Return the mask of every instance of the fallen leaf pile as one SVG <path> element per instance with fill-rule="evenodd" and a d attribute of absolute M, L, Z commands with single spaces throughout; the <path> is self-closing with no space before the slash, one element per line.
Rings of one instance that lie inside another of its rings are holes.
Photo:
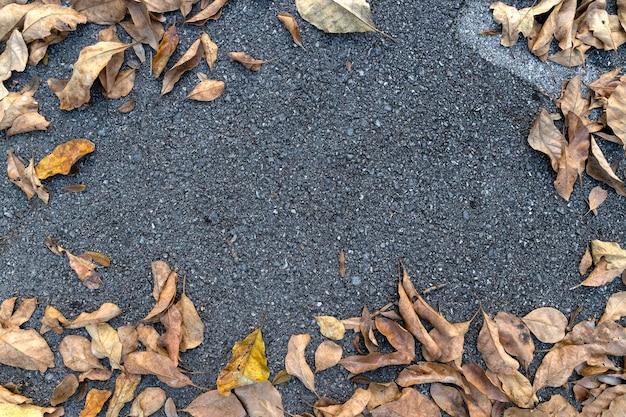
<path fill-rule="evenodd" d="M 531 147 L 548 155 L 552 168 L 557 174 L 554 184 L 558 194 L 568 201 L 579 178 L 582 184 L 583 172 L 614 189 L 617 194 L 626 196 L 623 180 L 618 175 L 616 171 L 619 161 L 612 164 L 607 160 L 598 143 L 599 138 L 605 143 L 610 142 L 620 145 L 626 152 L 626 77 L 620 76 L 621 68 L 615 68 L 588 85 L 589 94 L 583 94 L 581 87 L 581 75 L 576 76 L 566 82 L 560 98 L 555 101 L 562 115 L 553 115 L 543 108 L 534 123 L 528 137 L 528 142 Z M 596 190 L 589 197 L 590 210 L 596 210 L 606 197 L 602 191 Z M 564 133 L 556 127 L 554 121 L 562 119 Z"/>
<path fill-rule="evenodd" d="M 544 62 L 548 60 L 569 67 L 584 65 L 587 53 L 592 48 L 608 51 L 615 50 L 626 41 L 626 1 L 617 0 L 617 15 L 608 13 L 606 0 L 541 0 L 532 6 L 519 9 L 499 1 L 491 4 L 494 20 L 502 26 L 501 45 L 509 47 L 515 45 L 521 33 L 526 39 L 531 52 Z M 553 42 L 557 44 L 559 51 L 550 55 Z"/>

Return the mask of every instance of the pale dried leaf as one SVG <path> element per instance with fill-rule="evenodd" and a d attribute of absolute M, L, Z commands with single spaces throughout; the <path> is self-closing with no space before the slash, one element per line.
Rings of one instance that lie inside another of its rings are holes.
<path fill-rule="evenodd" d="M 606 305 L 605 310 L 598 322 L 600 324 L 608 320 L 613 321 L 617 321 L 622 317 L 626 315 L 626 292 L 622 291 L 623 292 L 618 292 L 611 295 Z"/>
<path fill-rule="evenodd" d="M 293 40 L 298 46 L 303 47 L 302 41 L 300 35 L 298 25 L 294 17 L 290 13 L 286 12 L 280 12 L 277 16 L 281 22 L 289 32 Z"/>
<path fill-rule="evenodd" d="M 86 325 L 85 327 L 92 339 L 91 344 L 92 351 L 96 357 L 101 359 L 105 357 L 109 359 L 110 364 L 113 369 L 122 369 L 121 365 L 122 351 L 122 344 L 116 330 L 107 323 Z"/>
<path fill-rule="evenodd" d="M 306 388 L 315 393 L 314 375 L 306 361 L 305 356 L 305 350 L 310 341 L 310 334 L 291 335 L 288 344 L 287 353 L 285 359 L 285 370 L 291 375 L 296 377 L 304 384 Z"/>
<path fill-rule="evenodd" d="M 66 326 L 69 329 L 81 328 L 91 324 L 97 324 L 106 322 L 122 314 L 121 309 L 113 303 L 105 302 L 95 311 L 91 313 L 83 312 Z"/>
<path fill-rule="evenodd" d="M 505 350 L 499 338 L 499 334 L 496 322 L 492 319 L 483 311 L 484 323 L 478 338 L 477 347 L 481 354 L 488 368 L 495 373 L 513 374 L 518 369 L 519 365 L 518 361 L 511 357 Z"/>
<path fill-rule="evenodd" d="M 22 33 L 25 42 L 29 43 L 37 39 L 42 39 L 52 34 L 53 31 L 66 32 L 70 30 L 75 30 L 78 24 L 83 24 L 87 22 L 86 16 L 72 8 L 53 4 L 44 4 L 30 10 L 25 14 Z"/>
<path fill-rule="evenodd" d="M 375 27 L 372 17 L 370 6 L 365 0 L 296 0 L 296 7 L 301 17 L 305 20 L 324 32 L 331 33 L 374 32 L 383 33 Z"/>
<path fill-rule="evenodd" d="M 241 403 L 249 416 L 278 417 L 284 417 L 285 413 L 283 407 L 281 393 L 268 381 L 238 387 L 234 391 L 235 395 Z"/>
<path fill-rule="evenodd" d="M 319 345 L 315 351 L 315 371 L 316 373 L 330 368 L 338 364 L 342 357 L 343 353 L 343 349 L 340 345 L 328 340 L 323 342 Z"/>
<path fill-rule="evenodd" d="M 131 406 L 130 412 L 127 417 L 148 417 L 156 412 L 163 407 L 166 399 L 166 394 L 163 389 L 156 387 L 149 387 L 137 395 Z"/>
<path fill-rule="evenodd" d="M 601 181 L 613 188 L 619 195 L 626 196 L 626 192 L 623 181 L 619 178 L 611 167 L 592 135 L 591 139 L 590 154 L 586 169 L 587 174 L 596 180 Z"/>
<path fill-rule="evenodd" d="M 549 113 L 543 108 L 535 121 L 528 136 L 528 142 L 531 147 L 549 156 L 553 170 L 558 173 L 559 161 L 563 147 L 568 146 L 561 132 L 555 126 L 553 120 Z"/>
<path fill-rule="evenodd" d="M 124 17 L 127 11 L 126 0 L 72 0 L 72 8 L 83 14 L 87 17 L 87 21 L 90 22 L 102 25 L 114 24 L 120 22 Z"/>
<path fill-rule="evenodd" d="M 320 328 L 320 333 L 324 336 L 330 339 L 335 340 L 340 340 L 344 338 L 345 332 L 345 327 L 341 321 L 334 317 L 330 316 L 314 316 L 317 323 Z"/>
<path fill-rule="evenodd" d="M 77 335 L 69 335 L 64 337 L 59 344 L 59 351 L 62 357 L 64 365 L 70 369 L 79 372 L 85 372 L 94 369 L 104 369 L 104 367 L 93 353 L 91 349 L 91 343 L 87 338 Z"/>
<path fill-rule="evenodd" d="M 116 379 L 114 392 L 107 408 L 106 417 L 118 417 L 123 407 L 134 398 L 136 389 L 141 380 L 141 376 L 122 372 Z"/>
<path fill-rule="evenodd" d="M 224 396 L 216 390 L 212 390 L 197 397 L 185 408 L 181 410 L 195 417 L 217 417 L 221 416 L 238 417 L 246 417 L 246 412 L 241 403 L 235 395 Z"/>
<path fill-rule="evenodd" d="M 28 370 L 38 370 L 43 373 L 49 368 L 54 367 L 54 356 L 47 343 L 36 330 L 32 329 L 25 330 L 20 328 L 4 329 L 0 328 L 0 363 L 5 365 L 17 367 Z"/>
<path fill-rule="evenodd" d="M 124 365 L 126 372 L 139 375 L 155 375 L 160 381 L 173 388 L 181 388 L 188 385 L 193 385 L 192 381 L 185 375 L 180 372 L 176 367 L 173 362 L 166 357 L 154 352 L 132 352 L 125 357 Z"/>
<path fill-rule="evenodd" d="M 192 91 L 188 94 L 186 98 L 193 100 L 200 101 L 212 101 L 216 99 L 221 96 L 225 89 L 225 82 L 217 80 L 206 79 L 197 84 Z"/>
<path fill-rule="evenodd" d="M 96 417 L 97 415 L 102 409 L 104 405 L 111 395 L 111 392 L 106 390 L 92 389 L 87 393 L 87 395 L 84 408 L 80 411 L 79 417 Z"/>
<path fill-rule="evenodd" d="M 588 198 L 589 211 L 592 211 L 597 216 L 597 208 L 605 201 L 608 196 L 608 192 L 601 187 L 596 185 L 590 192 Z M 580 273 L 583 274 L 585 273 Z"/>
<path fill-rule="evenodd" d="M 500 311 L 495 317 L 495 321 L 498 329 L 499 339 L 506 352 L 515 357 L 520 361 L 522 366 L 527 373 L 528 368 L 533 359 L 535 348 L 529 329 L 523 321 L 515 315 Z"/>
<path fill-rule="evenodd" d="M 565 336 L 565 331 L 568 321 L 564 314 L 555 308 L 549 307 L 542 307 L 532 311 L 522 318 L 522 320 L 528 327 L 533 334 L 543 343 L 556 343 L 562 340 Z"/>
<path fill-rule="evenodd" d="M 406 388 L 402 390 L 400 398 L 395 401 L 382 405 L 371 412 L 372 417 L 413 417 L 417 416 L 424 417 L 440 417 L 441 415 L 438 407 L 433 401 L 414 389 L 410 388 Z"/>
<path fill-rule="evenodd" d="M 209 35 L 204 32 L 201 33 L 200 39 L 204 52 L 206 61 L 211 71 L 215 70 L 214 69 L 214 64 L 217 59 L 218 49 L 218 45 L 214 43 L 211 39 Z"/>
<path fill-rule="evenodd" d="M 204 50 L 201 46 L 201 40 L 197 39 L 189 48 L 170 70 L 167 71 L 164 76 L 161 92 L 161 96 L 170 92 L 183 74 L 197 66 L 204 55 Z"/>

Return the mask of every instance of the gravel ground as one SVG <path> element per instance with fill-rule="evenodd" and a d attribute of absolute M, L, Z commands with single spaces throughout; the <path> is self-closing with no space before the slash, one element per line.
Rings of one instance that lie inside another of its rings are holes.
<path fill-rule="evenodd" d="M 196 83 L 194 74 L 186 74 L 171 93 L 159 99 L 160 81 L 152 79 L 147 66 L 141 67 L 131 98 L 137 101 L 136 110 L 124 115 L 115 110 L 124 100 L 106 101 L 96 90 L 88 107 L 70 112 L 58 111 L 58 100 L 44 82 L 50 77 L 69 78 L 80 49 L 96 41 L 98 25 L 84 25 L 50 50 L 49 63 L 15 77 L 24 83 L 35 73 L 44 81 L 36 94 L 42 114 L 51 122 L 51 130 L 2 139 L 4 149 L 38 160 L 60 143 L 80 136 L 94 141 L 97 151 L 81 162 L 79 176 L 53 178 L 45 182 L 52 195 L 48 205 L 31 200 L 6 179 L 2 184 L 0 228 L 0 298 L 38 296 L 42 305 L 52 304 L 70 317 L 109 301 L 118 304 L 125 314 L 111 323 L 115 326 L 139 321 L 153 307 L 150 262 L 161 258 L 187 276 L 187 291 L 208 327 L 204 345 L 183 355 L 184 367 L 202 373 L 192 376 L 197 385 L 212 387 L 233 346 L 267 315 L 263 330 L 272 374 L 282 369 L 287 342 L 291 334 L 311 332 L 314 344 L 322 341 L 311 315 L 358 316 L 365 302 L 372 311 L 396 299 L 396 263 L 402 257 L 419 289 L 446 282 L 445 289 L 429 293 L 427 299 L 453 321 L 467 321 L 481 304 L 493 316 L 499 309 L 522 315 L 537 307 L 553 306 L 567 314 L 582 303 L 581 318 L 599 317 L 610 294 L 623 286 L 617 282 L 604 288 L 568 290 L 581 280 L 576 267 L 590 239 L 625 242 L 623 199 L 612 192 L 596 217 L 588 214 L 584 197 L 597 184 L 588 177 L 567 203 L 556 194 L 548 158 L 530 149 L 525 138 L 540 107 L 555 108 L 533 85 L 554 96 L 568 71 L 551 70 L 530 56 L 523 42 L 511 50 L 500 47 L 498 37 L 479 37 L 478 31 L 493 27 L 487 1 L 424 0 L 416 3 L 371 1 L 375 23 L 396 41 L 374 34 L 328 35 L 299 19 L 305 50 L 295 46 L 275 15 L 284 10 L 298 16 L 292 1 L 230 1 L 220 19 L 204 27 L 221 49 L 213 78 L 226 81 L 226 93 L 214 102 L 200 103 L 183 99 Z M 51 254 L 42 243 L 48 234 L 74 253 L 93 249 L 111 256 L 112 266 L 102 270 L 104 285 L 96 292 L 83 287 L 63 259 Z M 43 405 L 67 372 L 57 352 L 56 367 L 42 374 L 0 367 L 1 382 L 24 383 L 24 393 Z M 335 369 L 317 375 L 318 393 L 345 401 L 353 390 L 345 372 Z M 316 398 L 295 380 L 280 387 L 286 409 L 293 413 L 305 411 Z M 278 58 L 254 74 L 228 59 L 225 52 L 240 50 L 262 59 Z M 589 58 L 589 76 L 623 63 L 614 53 L 595 53 Z M 177 59 L 201 32 L 197 27 L 181 26 Z M 168 391 L 180 409 L 201 392 L 192 388 Z M 474 341 L 481 324 L 477 319 L 470 332 L 466 361 L 479 361 Z M 346 254 L 347 276 L 340 278 L 336 257 L 342 248 Z M 63 186 L 79 182 L 88 184 L 85 193 L 64 193 Z M 68 416 L 77 416 L 81 406 L 73 401 L 65 408 Z M 377 379 L 393 378 L 395 371 L 372 374 Z M 58 336 L 46 334 L 51 346 L 58 346 Z M 38 328 L 42 306 L 30 323 Z M 169 21 L 180 20 L 180 14 L 172 13 Z M 157 380 L 144 378 L 143 387 Z"/>

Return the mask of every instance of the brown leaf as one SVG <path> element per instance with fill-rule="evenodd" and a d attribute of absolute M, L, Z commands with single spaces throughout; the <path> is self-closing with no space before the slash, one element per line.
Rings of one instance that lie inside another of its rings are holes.
<path fill-rule="evenodd" d="M 153 295 L 157 301 L 157 302 L 153 308 L 143 320 L 146 321 L 157 321 L 160 314 L 167 310 L 173 302 L 176 292 L 176 288 L 178 275 L 175 271 L 171 271 L 168 266 L 165 270 L 161 263 L 153 264 L 153 274 L 156 269 L 158 275 L 154 274 L 154 280 Z M 166 278 L 165 282 L 161 284 L 164 276 Z M 163 273 L 167 271 L 167 276 Z"/>
<path fill-rule="evenodd" d="M 133 400 L 135 393 L 135 391 L 141 379 L 141 375 L 135 375 L 123 372 L 117 377 L 115 384 L 115 390 L 107 408 L 106 417 L 118 417 L 125 404 Z"/>
<path fill-rule="evenodd" d="M 285 369 L 282 369 L 278 372 L 277 372 L 272 381 L 272 384 L 276 386 L 284 383 L 287 382 L 293 378 L 290 374 L 289 375 Z M 334 342 L 329 342 L 332 343 Z"/>
<path fill-rule="evenodd" d="M 493 18 L 496 23 L 502 24 L 502 32 L 501 45 L 508 47 L 515 45 L 521 32 L 527 38 L 533 29 L 534 15 L 530 7 L 519 10 L 514 7 L 509 6 L 499 1 L 490 5 L 490 9 L 493 10 Z"/>
<path fill-rule="evenodd" d="M 372 411 L 372 417 L 385 417 L 389 416 L 400 417 L 413 417 L 417 416 L 424 417 L 440 417 L 441 413 L 435 403 L 419 392 L 411 388 L 404 388 L 398 400 L 382 405 Z"/>
<path fill-rule="evenodd" d="M 138 333 L 134 325 L 128 324 L 123 326 L 122 326 L 117 329 L 118 336 L 122 345 L 122 352 L 121 356 L 123 361 L 124 357 L 129 353 L 134 352 L 138 348 L 139 340 Z"/>
<path fill-rule="evenodd" d="M 601 187 L 597 186 L 590 191 L 588 199 L 589 211 L 590 211 L 597 215 L 597 208 L 605 201 L 608 196 L 608 192 Z M 588 266 L 584 273 L 582 271 L 581 275 L 585 273 L 588 268 Z"/>
<path fill-rule="evenodd" d="M 122 0 L 72 0 L 72 8 L 86 16 L 88 22 L 104 25 L 114 24 L 120 22 L 124 17 L 127 10 L 126 1 Z"/>
<path fill-rule="evenodd" d="M 170 397 L 168 397 L 164 405 L 164 412 L 166 416 L 167 417 L 178 417 L 176 406 L 173 399 Z"/>
<path fill-rule="evenodd" d="M 599 320 L 598 325 L 608 320 L 613 321 L 618 321 L 621 317 L 626 316 L 626 292 L 623 291 L 612 294 L 607 302 L 604 313 Z"/>
<path fill-rule="evenodd" d="M 543 343 L 556 343 L 562 340 L 565 336 L 565 331 L 568 321 L 564 314 L 555 308 L 549 307 L 543 307 L 533 310 L 522 318 L 522 320 L 528 327 L 531 332 Z"/>
<path fill-rule="evenodd" d="M 339 345 L 331 341 L 327 340 L 319 345 L 315 351 L 315 371 L 316 373 L 330 368 L 338 364 L 342 357 L 343 353 L 343 348 Z"/>
<path fill-rule="evenodd" d="M 147 351 L 145 352 L 133 352 L 128 354 L 125 358 L 124 363 L 126 372 L 139 375 L 155 375 L 160 381 L 173 388 L 181 388 L 188 385 L 194 385 L 188 377 L 180 372 L 169 358 L 154 352 Z"/>
<path fill-rule="evenodd" d="M 30 112 L 19 115 L 15 118 L 10 128 L 7 130 L 6 135 L 7 137 L 18 134 L 34 131 L 41 130 L 47 130 L 50 123 L 45 118 L 45 117 L 36 112 Z"/>
<path fill-rule="evenodd" d="M 88 392 L 85 402 L 85 407 L 80 411 L 79 417 L 96 417 L 97 415 L 102 409 L 104 405 L 111 395 L 111 392 L 106 390 L 92 389 Z"/>
<path fill-rule="evenodd" d="M 45 310 L 44 316 L 42 318 L 42 324 L 41 328 L 39 332 L 43 335 L 48 331 L 51 330 L 60 335 L 63 333 L 63 326 L 67 326 L 69 322 L 63 315 L 62 313 L 52 306 L 48 305 Z"/>
<path fill-rule="evenodd" d="M 119 23 L 131 37 L 136 41 L 143 44 L 148 44 L 152 49 L 157 50 L 159 42 L 164 32 L 163 25 L 159 22 L 153 19 L 146 6 L 145 2 L 139 2 L 131 1 L 127 3 L 128 11 L 131 17 L 131 21 L 127 20 Z"/>
<path fill-rule="evenodd" d="M 249 416 L 280 417 L 284 417 L 284 411 L 282 402 L 282 398 L 279 392 L 269 381 L 266 381 L 235 388 L 234 393 L 241 403 Z"/>
<path fill-rule="evenodd" d="M 576 288 L 580 286 L 586 286 L 597 287 L 602 286 L 610 282 L 614 279 L 622 274 L 624 270 L 622 269 L 612 269 L 608 267 L 608 263 L 604 258 L 596 264 L 594 268 L 586 279 L 576 286 L 571 289 Z"/>
<path fill-rule="evenodd" d="M 286 12 L 280 12 L 277 16 L 278 18 L 288 31 L 291 35 L 293 40 L 298 46 L 303 47 L 299 31 L 298 25 L 294 17 L 290 13 Z"/>
<path fill-rule="evenodd" d="M 378 352 L 373 352 L 364 356 L 351 356 L 343 359 L 338 363 L 350 372 L 354 374 L 358 374 L 386 366 L 407 364 L 414 360 L 415 356 L 415 341 L 411 334 L 394 321 L 378 316 L 375 321 L 377 329 L 387 338 L 389 342 L 397 351 L 385 354 Z"/>
<path fill-rule="evenodd" d="M 64 365 L 70 369 L 79 372 L 85 372 L 94 369 L 104 369 L 104 367 L 93 353 L 91 349 L 91 344 L 87 338 L 76 335 L 68 335 L 63 338 L 59 345 L 59 351 L 62 357 Z"/>
<path fill-rule="evenodd" d="M 557 103 L 566 119 L 570 112 L 582 119 L 586 117 L 589 113 L 589 99 L 583 98 L 580 86 L 581 80 L 581 73 L 567 81 L 567 82 Z"/>
<path fill-rule="evenodd" d="M 78 378 L 80 384 L 86 380 L 99 381 L 107 381 L 111 378 L 112 374 L 112 370 L 105 368 L 94 368 L 80 374 Z"/>
<path fill-rule="evenodd" d="M 7 320 L 0 320 L 2 327 L 10 329 L 19 327 L 30 319 L 35 310 L 38 303 L 38 298 L 30 298 L 23 300 L 17 310 L 15 310 Z"/>
<path fill-rule="evenodd" d="M 207 64 L 213 73 L 214 68 L 214 64 L 217 59 L 218 49 L 218 45 L 214 43 L 211 39 L 209 35 L 204 32 L 201 33 L 200 39 L 204 52 Z"/>
<path fill-rule="evenodd" d="M 77 389 L 79 384 L 78 380 L 74 374 L 68 374 L 54 389 L 50 403 L 53 407 L 68 400 L 75 393 Z"/>
<path fill-rule="evenodd" d="M 371 394 L 370 399 L 367 405 L 368 410 L 372 410 L 381 405 L 397 400 L 401 394 L 397 385 L 395 382 L 383 383 L 379 383 L 373 382 L 368 385 L 368 390 Z"/>
<path fill-rule="evenodd" d="M 55 32 L 50 35 L 45 37 L 46 38 L 36 40 L 28 44 L 29 53 L 28 62 L 29 65 L 35 66 L 41 62 L 46 63 L 48 58 L 48 47 L 55 44 L 62 42 L 67 36 L 69 32 Z"/>
<path fill-rule="evenodd" d="M 518 361 L 511 357 L 505 350 L 500 340 L 496 322 L 492 319 L 483 311 L 484 323 L 479 335 L 477 343 L 477 347 L 481 354 L 488 368 L 495 373 L 512 374 L 517 371 L 519 365 Z"/>
<path fill-rule="evenodd" d="M 306 361 L 305 356 L 305 349 L 310 341 L 310 334 L 291 335 L 288 344 L 287 353 L 285 359 L 285 369 L 289 374 L 298 378 L 305 386 L 308 389 L 314 393 L 316 393 L 314 383 L 314 375 Z"/>
<path fill-rule="evenodd" d="M 166 399 L 166 394 L 163 389 L 156 387 L 149 387 L 137 395 L 131 406 L 130 412 L 127 417 L 147 417 L 157 412 L 162 407 Z"/>
<path fill-rule="evenodd" d="M 497 374 L 497 379 L 500 381 L 502 390 L 506 393 L 512 403 L 522 408 L 532 408 L 538 400 L 532 386 L 527 378 L 518 371 L 516 371 L 512 374 Z"/>
<path fill-rule="evenodd" d="M 194 417 L 218 417 L 222 416 L 237 417 L 244 417 L 247 415 L 241 403 L 235 395 L 224 396 L 216 390 L 212 390 L 197 397 L 185 408 L 181 410 L 192 415 Z"/>
<path fill-rule="evenodd" d="M 438 383 L 432 383 L 430 389 L 430 395 L 434 402 L 444 411 L 448 414 L 454 417 L 469 417 L 468 411 L 464 403 L 463 396 L 460 391 L 456 388 Z"/>
<path fill-rule="evenodd" d="M 56 84 L 54 79 L 49 79 L 47 83 L 60 100 L 60 109 L 65 110 L 72 110 L 81 106 L 89 102 L 90 98 L 90 88 L 100 72 L 102 71 L 115 54 L 122 52 L 132 45 L 116 42 L 99 42 L 94 45 L 88 46 L 81 50 L 78 60 L 74 63 L 72 76 L 67 84 L 62 86 Z"/>
<path fill-rule="evenodd" d="M 182 338 L 182 316 L 176 305 L 172 305 L 160 316 L 160 320 L 166 331 L 161 337 L 161 342 L 168 352 L 168 356 L 175 366 L 178 366 L 179 354 L 179 349 Z"/>
<path fill-rule="evenodd" d="M 204 25 L 207 20 L 213 20 L 221 15 L 221 11 L 224 6 L 228 0 L 214 0 L 213 2 L 197 14 L 186 20 L 186 23 L 189 23 L 199 25 Z"/>
<path fill-rule="evenodd" d="M 504 393 L 501 388 L 495 385 L 487 376 L 482 368 L 475 363 L 464 364 L 462 368 L 463 375 L 468 381 L 472 385 L 491 400 L 505 403 L 509 401 L 508 397 Z"/>
<path fill-rule="evenodd" d="M 134 110 L 136 103 L 137 102 L 133 99 L 132 99 L 125 102 L 117 108 L 120 113 L 128 113 Z"/>
<path fill-rule="evenodd" d="M 121 365 L 122 351 L 122 344 L 119 338 L 117 331 L 107 323 L 102 323 L 84 326 L 92 339 L 91 346 L 92 351 L 97 358 L 101 359 L 107 357 L 109 360 L 112 369 L 122 369 Z"/>
<path fill-rule="evenodd" d="M 65 253 L 68 257 L 70 266 L 76 273 L 80 281 L 89 289 L 98 289 L 102 282 L 99 274 L 95 270 L 97 266 L 92 260 L 90 256 L 83 253 L 83 254 L 76 256 L 66 250 Z"/>
<path fill-rule="evenodd" d="M 580 275 L 585 275 L 589 269 L 593 264 L 593 262 L 590 250 L 589 245 L 587 245 L 586 250 L 579 264 L 579 271 Z"/>
<path fill-rule="evenodd" d="M 14 307 L 18 297 L 13 297 L 3 301 L 0 305 L 0 326 L 5 327 L 5 323 L 9 321 L 13 313 Z"/>
<path fill-rule="evenodd" d="M 158 46 L 157 51 L 152 61 L 152 71 L 155 78 L 159 77 L 166 66 L 170 58 L 175 51 L 179 41 L 179 37 L 177 33 L 176 26 L 172 25 L 165 33 Z"/>
<path fill-rule="evenodd" d="M 58 174 L 67 175 L 70 171 L 72 167 L 79 159 L 95 150 L 95 145 L 88 139 L 77 138 L 56 146 L 52 153 L 43 158 L 36 166 L 37 177 L 42 180 Z"/>
<path fill-rule="evenodd" d="M 559 163 L 563 147 L 567 146 L 565 139 L 559 130 L 555 126 L 552 118 L 546 110 L 542 109 L 532 127 L 528 137 L 528 143 L 532 148 L 549 156 L 553 170 L 558 173 Z"/>
<path fill-rule="evenodd" d="M 180 343 L 179 350 L 182 352 L 198 347 L 204 340 L 204 324 L 197 311 L 192 301 L 183 293 L 176 305 L 182 317 L 182 337 Z"/>
<path fill-rule="evenodd" d="M 538 410 L 548 414 L 549 416 L 560 417 L 578 417 L 578 411 L 562 396 L 557 394 L 551 396 L 550 400 L 547 401 L 538 405 L 536 408 Z"/>
<path fill-rule="evenodd" d="M 569 201 L 576 180 L 585 170 L 585 164 L 589 155 L 590 137 L 589 131 L 583 124 L 582 120 L 571 110 L 567 115 L 567 120 L 569 141 L 567 145 L 562 147 L 562 153 L 559 162 L 557 174 L 554 184 L 556 189 L 560 196 Z"/>
<path fill-rule="evenodd" d="M 136 328 L 139 342 L 144 346 L 147 350 L 152 351 L 164 356 L 168 357 L 168 352 L 161 346 L 159 333 L 152 327 L 140 323 Z"/>
<path fill-rule="evenodd" d="M 28 49 L 20 31 L 15 28 L 11 34 L 5 45 L 4 52 L 0 56 L 0 83 L 5 80 L 8 80 L 11 76 L 12 71 L 22 72 L 25 69 L 28 58 Z M 0 94 L 0 98 L 4 98 L 7 94 Z"/>
<path fill-rule="evenodd" d="M 607 417 L 604 413 L 615 399 L 620 397 L 626 394 L 626 384 L 623 384 L 612 387 L 606 389 L 591 401 L 587 402 L 584 406 L 580 415 L 584 417 L 591 416 L 600 416 Z"/>
<path fill-rule="evenodd" d="M 364 306 L 359 324 L 358 330 L 360 331 L 363 336 L 364 343 L 369 353 L 378 351 L 378 342 L 374 333 L 374 323 L 372 319 L 372 316 L 366 306 Z"/>
<path fill-rule="evenodd" d="M 548 57 L 549 60 L 556 63 L 570 68 L 582 65 L 584 65 L 587 56 L 584 52 L 591 47 L 584 45 L 576 48 L 569 48 L 565 50 L 560 51 Z"/>
<path fill-rule="evenodd" d="M 28 370 L 38 370 L 43 373 L 49 368 L 54 367 L 54 356 L 47 343 L 36 330 L 32 329 L 25 330 L 18 328 L 4 329 L 0 327 L 0 363 Z"/>
<path fill-rule="evenodd" d="M 417 364 L 408 366 L 401 371 L 396 380 L 397 384 L 402 387 L 408 387 L 412 385 L 437 382 L 449 384 L 453 384 L 461 388 L 464 392 L 470 394 L 462 375 L 456 367 L 452 365 L 433 362 L 418 362 Z"/>
<path fill-rule="evenodd" d="M 495 316 L 495 320 L 498 330 L 499 340 L 506 352 L 515 357 L 520 361 L 522 366 L 527 373 L 528 367 L 533 359 L 535 348 L 529 329 L 521 319 L 514 315 L 501 311 Z"/>
<path fill-rule="evenodd" d="M 56 408 L 52 407 L 41 407 L 30 404 L 13 404 L 0 402 L 0 415 L 10 417 L 58 417 L 63 415 L 64 413 L 63 407 Z"/>
<path fill-rule="evenodd" d="M 97 324 L 106 322 L 122 314 L 121 310 L 116 304 L 105 302 L 95 311 L 91 313 L 82 312 L 77 318 L 70 322 L 67 328 L 72 329 L 81 328 L 91 324 Z"/>
<path fill-rule="evenodd" d="M 296 0 L 296 7 L 301 17 L 305 20 L 324 32 L 331 33 L 376 32 L 389 37 L 390 36 L 376 28 L 371 16 L 370 5 L 364 0 L 330 1 L 318 0 Z"/>
<path fill-rule="evenodd" d="M 34 158 L 31 158 L 29 165 L 26 167 L 21 159 L 10 150 L 9 149 L 7 160 L 7 171 L 10 181 L 18 186 L 26 195 L 29 200 L 36 194 L 43 201 L 47 203 L 49 199 L 49 195 L 46 189 L 42 185 L 35 172 L 34 162 Z"/>
<path fill-rule="evenodd" d="M 228 52 L 228 57 L 235 61 L 239 62 L 245 67 L 253 71 L 259 71 L 263 64 L 271 62 L 277 58 L 269 60 L 262 60 L 256 59 L 244 52 Z"/>
<path fill-rule="evenodd" d="M 590 153 L 588 162 L 586 168 L 586 172 L 593 178 L 606 184 L 615 189 L 615 190 L 619 195 L 626 196 L 626 192 L 623 181 L 617 176 L 604 156 L 592 135 L 591 140 Z"/>
<path fill-rule="evenodd" d="M 38 103 L 33 97 L 39 86 L 39 78 L 34 76 L 20 92 L 12 92 L 4 94 L 0 92 L 0 122 L 0 131 L 9 128 L 13 124 L 17 117 L 26 113 L 38 111 Z M 2 85 L 0 81 L 0 90 Z"/>
<path fill-rule="evenodd" d="M 40 3 L 18 4 L 8 4 L 2 3 L 2 13 L 0 13 L 0 41 L 3 41 L 7 39 L 9 34 L 21 24 L 25 15 L 32 9 L 40 6 Z"/>
<path fill-rule="evenodd" d="M 53 4 L 42 4 L 28 11 L 24 18 L 22 34 L 26 44 L 38 39 L 42 39 L 54 32 L 52 31 L 66 32 L 70 30 L 75 30 L 78 24 L 83 24 L 87 22 L 86 16 L 72 8 Z"/>
<path fill-rule="evenodd" d="M 189 48 L 170 70 L 167 71 L 164 76 L 161 92 L 161 96 L 162 96 L 170 92 L 183 74 L 197 66 L 203 57 L 204 53 L 200 39 L 197 39 Z"/>
<path fill-rule="evenodd" d="M 398 282 L 398 292 L 399 296 L 398 307 L 400 313 L 405 323 L 407 330 L 420 342 L 430 358 L 437 360 L 441 354 L 441 350 L 437 344 L 428 333 L 428 332 L 421 322 L 411 303 L 403 286 L 401 281 Z"/>
<path fill-rule="evenodd" d="M 206 79 L 197 84 L 192 91 L 188 94 L 186 98 L 193 100 L 200 101 L 212 101 L 218 98 L 224 92 L 225 88 L 225 82 L 217 80 Z"/>
<path fill-rule="evenodd" d="M 350 399 L 343 404 L 330 405 L 324 406 L 315 406 L 316 411 L 320 411 L 324 415 L 329 415 L 337 417 L 355 417 L 363 412 L 369 401 L 371 396 L 371 392 L 361 388 L 357 388 Z"/>

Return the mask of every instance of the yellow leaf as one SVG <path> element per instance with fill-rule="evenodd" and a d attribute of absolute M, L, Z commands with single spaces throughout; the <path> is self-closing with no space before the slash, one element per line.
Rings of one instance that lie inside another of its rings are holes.
<path fill-rule="evenodd" d="M 5 403 L 0 403 L 0 415 L 3 417 L 44 417 L 46 413 L 51 413 L 57 410 L 55 407 L 40 407 L 30 404 L 21 404 L 21 405 Z"/>
<path fill-rule="evenodd" d="M 341 321 L 334 317 L 330 316 L 314 316 L 315 319 L 320 329 L 321 334 L 326 337 L 333 340 L 340 340 L 344 338 L 345 332 L 345 327 Z"/>
<path fill-rule="evenodd" d="M 77 138 L 56 146 L 52 153 L 43 158 L 36 166 L 37 177 L 42 180 L 55 175 L 60 174 L 67 175 L 72 167 L 79 159 L 95 150 L 95 145 L 88 139 Z"/>
<path fill-rule="evenodd" d="M 85 405 L 83 409 L 80 413 L 78 417 L 95 417 L 100 411 L 103 407 L 105 403 L 111 395 L 110 391 L 95 389 L 91 389 L 88 393 L 85 401 Z"/>
<path fill-rule="evenodd" d="M 232 357 L 226 366 L 220 373 L 217 380 L 217 387 L 220 393 L 225 395 L 229 395 L 231 390 L 237 387 L 251 384 L 257 382 L 267 381 L 269 377 L 269 370 L 267 366 L 267 360 L 265 356 L 265 346 L 260 328 L 250 334 L 243 340 L 235 344 L 232 349 Z"/>

